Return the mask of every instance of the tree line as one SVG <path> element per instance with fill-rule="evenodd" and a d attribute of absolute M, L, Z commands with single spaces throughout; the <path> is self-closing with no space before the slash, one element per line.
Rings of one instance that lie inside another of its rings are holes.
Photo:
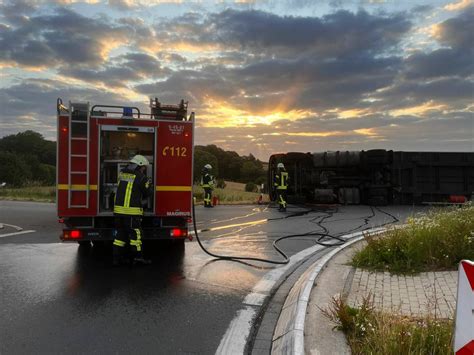
<path fill-rule="evenodd" d="M 54 185 L 56 180 L 56 143 L 51 141 L 45 140 L 41 134 L 28 130 L 17 134 L 6 136 L 0 139 L 0 182 L 6 182 L 9 186 L 20 187 L 30 184 L 43 185 Z"/>
<path fill-rule="evenodd" d="M 194 161 L 194 180 L 199 181 L 204 165 L 209 164 L 213 167 L 212 173 L 218 180 L 218 186 L 220 181 L 225 180 L 239 182 L 249 184 L 247 190 L 253 190 L 255 185 L 260 185 L 266 181 L 266 172 L 261 161 L 257 159 L 251 154 L 247 156 L 240 156 L 234 151 L 226 151 L 214 145 L 200 146 L 195 146 Z"/>
<path fill-rule="evenodd" d="M 39 133 L 28 130 L 14 135 L 6 136 L 0 139 L 0 183 L 5 181 L 8 185 L 19 187 L 31 184 L 54 185 L 56 178 L 56 142 L 47 140 Z M 234 151 L 226 151 L 214 145 L 195 146 L 194 159 L 194 179 L 198 183 L 204 165 L 211 164 L 213 168 L 211 173 L 220 181 L 226 180 L 245 183 L 260 184 L 266 182 L 266 173 L 263 167 L 263 163 L 251 154 L 247 156 L 241 156 Z"/>

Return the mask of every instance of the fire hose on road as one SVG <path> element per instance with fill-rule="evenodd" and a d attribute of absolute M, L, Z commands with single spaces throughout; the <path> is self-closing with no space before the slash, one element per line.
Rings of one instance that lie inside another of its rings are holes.
<path fill-rule="evenodd" d="M 325 233 L 315 232 L 313 231 L 305 233 L 285 235 L 276 239 L 272 244 L 273 248 L 285 259 L 281 260 L 277 260 L 243 256 L 219 255 L 212 252 L 205 248 L 200 239 L 196 223 L 195 205 L 193 202 L 192 209 L 194 232 L 199 245 L 205 253 L 211 256 L 222 260 L 241 261 L 243 260 L 248 261 L 254 261 L 266 263 L 282 265 L 286 264 L 291 260 L 288 256 L 277 244 L 283 240 L 292 238 L 313 237 L 315 238 L 314 242 L 325 247 L 332 247 L 339 246 L 345 243 L 345 239 Z M 315 211 L 312 209 L 300 212 L 282 217 L 285 218 L 289 218 L 306 214 Z M 391 217 L 394 221 L 385 223 L 382 226 L 399 221 L 396 217 L 378 208 L 375 209 Z M 321 225 L 324 220 L 332 216 L 334 212 L 329 212 L 328 216 L 323 217 L 320 221 L 316 223 L 322 229 L 327 232 L 327 229 Z M 374 209 L 371 206 L 372 216 L 368 216 L 365 220 L 364 224 L 368 224 L 368 220 L 375 215 Z M 327 242 L 326 239 L 336 240 L 333 242 Z M 357 229 L 363 226 L 363 225 L 356 228 Z"/>

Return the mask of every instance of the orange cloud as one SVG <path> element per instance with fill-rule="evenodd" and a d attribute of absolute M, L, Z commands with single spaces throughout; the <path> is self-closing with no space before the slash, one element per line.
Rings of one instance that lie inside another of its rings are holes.
<path fill-rule="evenodd" d="M 354 132 L 361 135 L 370 136 L 376 136 L 377 134 L 374 128 L 364 128 L 360 129 L 355 129 Z"/>
<path fill-rule="evenodd" d="M 436 111 L 445 110 L 449 106 L 442 104 L 437 104 L 432 100 L 424 103 L 420 105 L 411 107 L 393 110 L 389 112 L 390 115 L 395 117 L 405 115 L 422 116 L 428 112 L 432 111 Z"/>
<path fill-rule="evenodd" d="M 337 114 L 339 118 L 347 119 L 348 118 L 357 118 L 371 113 L 372 112 L 368 109 L 356 109 L 342 110 L 335 108 L 337 109 L 328 110 L 328 112 Z"/>
<path fill-rule="evenodd" d="M 203 127 L 217 127 L 221 128 L 228 127 L 239 127 L 243 126 L 252 127 L 258 125 L 269 125 L 280 120 L 288 120 L 292 121 L 313 116 L 314 112 L 303 110 L 280 110 L 280 105 L 273 110 L 259 114 L 256 114 L 243 109 L 237 108 L 226 102 L 208 98 L 205 103 L 204 108 L 199 115 Z"/>
<path fill-rule="evenodd" d="M 47 69 L 49 68 L 46 66 L 37 66 L 22 64 L 12 61 L 0 61 L 0 69 L 2 69 L 21 68 L 21 70 L 24 70 L 34 72 L 40 72 Z"/>
<path fill-rule="evenodd" d="M 325 137 L 340 136 L 345 134 L 345 132 L 339 131 L 333 131 L 329 132 L 286 132 L 278 133 L 280 132 L 264 133 L 261 135 L 265 136 L 285 136 L 306 137 Z"/>
<path fill-rule="evenodd" d="M 443 7 L 445 10 L 450 11 L 455 11 L 462 10 L 472 5 L 474 2 L 473 0 L 460 0 L 460 1 L 448 4 Z"/>

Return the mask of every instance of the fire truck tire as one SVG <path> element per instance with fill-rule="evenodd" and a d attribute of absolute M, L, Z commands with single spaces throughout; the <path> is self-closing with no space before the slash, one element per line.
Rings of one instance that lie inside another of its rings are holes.
<path fill-rule="evenodd" d="M 95 249 L 101 249 L 106 247 L 107 246 L 107 242 L 105 241 L 98 240 L 96 241 L 92 241 L 92 244 Z M 108 244 L 112 244 L 110 243 L 112 242 L 108 243 Z"/>
<path fill-rule="evenodd" d="M 171 241 L 171 249 L 175 251 L 180 252 L 185 250 L 185 240 L 183 239 L 181 240 L 175 240 Z"/>

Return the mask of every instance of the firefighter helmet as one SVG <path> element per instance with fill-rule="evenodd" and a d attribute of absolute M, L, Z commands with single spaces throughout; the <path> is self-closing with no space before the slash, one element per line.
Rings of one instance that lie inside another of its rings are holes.
<path fill-rule="evenodd" d="M 212 169 L 212 166 L 210 164 L 206 164 L 204 167 L 205 169 L 210 170 Z"/>
<path fill-rule="evenodd" d="M 285 168 L 283 163 L 278 163 L 277 166 L 278 169 L 284 169 Z"/>
<path fill-rule="evenodd" d="M 149 162 L 147 158 L 142 155 L 135 155 L 130 161 L 130 162 L 135 164 L 139 166 L 148 166 L 149 164 Z"/>

